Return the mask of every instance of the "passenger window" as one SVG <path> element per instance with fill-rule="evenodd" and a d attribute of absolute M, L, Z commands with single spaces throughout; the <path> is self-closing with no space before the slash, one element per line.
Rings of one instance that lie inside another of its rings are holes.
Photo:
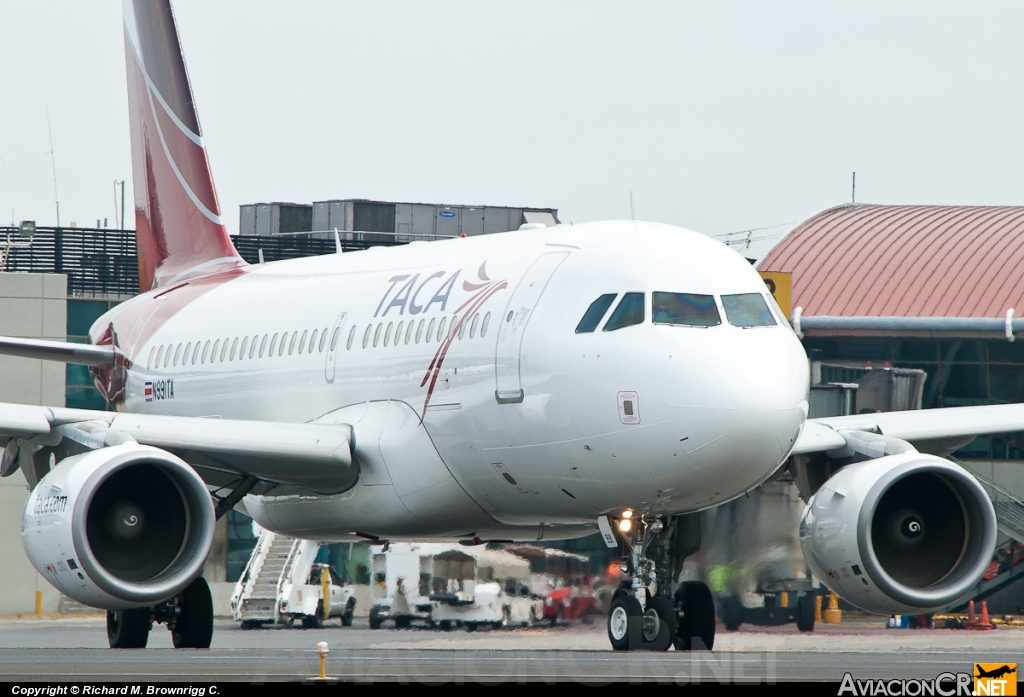
<path fill-rule="evenodd" d="M 236 336 L 232 342 L 229 357 L 229 361 L 234 361 L 236 353 L 236 348 L 238 344 L 238 339 Z M 244 350 L 244 342 L 243 344 L 243 352 Z"/>
<path fill-rule="evenodd" d="M 205 364 L 207 356 L 210 346 L 210 342 L 208 339 L 204 344 L 201 356 L 201 363 Z"/>
<path fill-rule="evenodd" d="M 215 342 L 212 350 L 210 356 L 210 362 L 212 363 L 216 362 L 217 358 L 218 351 L 220 347 L 221 341 L 219 338 Z"/>
<path fill-rule="evenodd" d="M 481 327 L 480 335 L 482 339 L 486 334 L 488 327 L 491 314 L 489 311 L 484 317 Z"/>
<path fill-rule="evenodd" d="M 410 320 L 406 331 L 404 343 L 407 345 L 409 344 L 412 338 L 415 321 Z"/>
<path fill-rule="evenodd" d="M 450 329 L 450 337 L 454 340 L 458 327 L 458 322 L 459 318 L 456 314 L 451 320 Z"/>
<path fill-rule="evenodd" d="M 617 295 L 616 293 L 608 293 L 601 296 L 591 303 L 575 330 L 575 334 L 594 332 L 607 312 Z"/>
<path fill-rule="evenodd" d="M 641 324 L 645 318 L 644 294 L 640 292 L 625 293 L 602 331 L 614 331 L 626 327 Z"/>
<path fill-rule="evenodd" d="M 320 342 L 318 347 L 318 351 L 322 353 L 324 350 L 328 331 L 326 327 L 321 333 L 321 337 Z"/>
<path fill-rule="evenodd" d="M 427 327 L 426 331 L 425 342 L 428 343 L 432 341 L 434 326 L 435 328 L 435 319 L 431 318 Z"/>
<path fill-rule="evenodd" d="M 333 353 L 336 349 L 340 334 L 340 327 L 336 327 L 332 335 L 330 343 L 330 349 Z"/>
<path fill-rule="evenodd" d="M 392 333 L 393 327 L 393 323 L 389 322 L 384 336 L 383 345 L 385 347 L 387 347 Z"/>
<path fill-rule="evenodd" d="M 156 346 L 152 347 L 147 362 L 147 369 L 148 369 L 152 366 L 154 355 L 156 351 Z"/>
<path fill-rule="evenodd" d="M 364 334 L 362 342 L 362 348 L 366 348 L 368 344 L 372 329 L 372 325 L 368 325 Z"/>
<path fill-rule="evenodd" d="M 474 314 L 472 322 L 470 326 L 470 330 L 469 334 L 471 339 L 475 336 L 477 326 L 480 318 L 479 313 Z"/>
<path fill-rule="evenodd" d="M 241 345 L 238 356 L 239 360 L 244 360 L 246 353 L 246 349 L 248 342 L 248 337 L 243 337 L 242 340 Z"/>
<path fill-rule="evenodd" d="M 445 331 L 447 319 L 443 317 L 442 318 L 439 323 L 437 333 L 437 339 L 439 342 L 442 341 L 445 335 Z"/>
<path fill-rule="evenodd" d="M 160 346 L 156 356 L 155 367 L 159 369 L 161 362 L 164 351 L 164 347 Z"/>
<path fill-rule="evenodd" d="M 268 354 L 268 357 L 272 357 L 275 349 L 278 336 L 276 332 L 271 339 L 270 342 Z M 260 356 L 264 355 L 261 347 Z"/>
<path fill-rule="evenodd" d="M 258 355 L 261 359 L 264 355 L 265 351 L 267 347 L 268 339 L 268 335 L 264 334 L 260 343 Z"/>
<path fill-rule="evenodd" d="M 304 330 L 301 338 L 298 343 L 298 351 L 300 355 L 303 353 L 305 347 L 308 334 L 308 330 Z"/>
<path fill-rule="evenodd" d="M 293 355 L 298 335 L 298 332 L 293 332 L 289 343 L 288 350 L 289 355 Z"/>
<path fill-rule="evenodd" d="M 181 354 L 182 344 L 178 343 L 175 349 L 173 361 L 173 365 L 175 368 L 178 364 L 179 358 Z"/>
<path fill-rule="evenodd" d="M 350 330 L 350 332 L 347 340 L 346 349 L 351 350 L 354 340 L 356 332 L 356 327 L 353 325 Z"/>
<path fill-rule="evenodd" d="M 183 353 L 181 357 L 181 362 L 183 366 L 187 365 L 189 357 L 191 352 L 191 347 L 192 345 L 190 341 L 186 345 Z"/>
<path fill-rule="evenodd" d="M 721 319 L 713 296 L 709 295 L 685 293 L 653 292 L 652 297 L 653 314 L 652 319 L 653 323 L 681 326 L 709 327 L 720 325 Z"/>
<path fill-rule="evenodd" d="M 466 330 L 466 326 L 465 317 L 461 321 L 458 326 L 458 338 L 461 340 L 464 336 Z"/>
<path fill-rule="evenodd" d="M 399 346 L 401 342 L 402 335 L 404 327 L 404 321 L 400 321 L 397 326 L 395 333 L 394 345 Z"/>
<path fill-rule="evenodd" d="M 278 352 L 278 356 L 283 356 L 288 342 L 289 334 L 288 332 L 284 332 L 281 337 L 281 339 Z"/>
<path fill-rule="evenodd" d="M 733 326 L 746 327 L 774 326 L 777 324 L 763 296 L 758 293 L 744 293 L 746 294 L 723 295 L 722 302 L 728 322 Z"/>
<path fill-rule="evenodd" d="M 379 322 L 374 333 L 373 346 L 375 349 L 378 345 L 383 325 L 383 324 Z"/>
<path fill-rule="evenodd" d="M 201 342 L 197 341 L 195 345 L 192 357 L 192 364 L 194 365 L 197 363 L 201 353 Z"/>

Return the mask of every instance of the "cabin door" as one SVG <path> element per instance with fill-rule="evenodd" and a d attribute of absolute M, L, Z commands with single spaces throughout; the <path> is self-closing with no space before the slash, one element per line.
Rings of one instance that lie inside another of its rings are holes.
<path fill-rule="evenodd" d="M 500 320 L 496 352 L 496 399 L 501 404 L 522 402 L 524 395 L 521 378 L 521 346 L 529 320 L 548 282 L 557 268 L 568 255 L 567 251 L 545 253 L 539 257 L 526 272 L 513 293 L 503 315 Z"/>

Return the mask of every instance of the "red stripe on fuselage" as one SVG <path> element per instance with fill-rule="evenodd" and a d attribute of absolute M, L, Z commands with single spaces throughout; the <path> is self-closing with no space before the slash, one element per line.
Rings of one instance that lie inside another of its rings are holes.
<path fill-rule="evenodd" d="M 114 308 L 105 317 L 105 325 L 95 324 L 90 333 L 90 343 L 98 345 L 115 344 L 126 358 L 111 368 L 91 368 L 90 371 L 97 387 L 112 406 L 121 411 L 123 407 L 123 385 L 126 378 L 125 371 L 129 370 L 134 362 L 140 360 L 139 351 L 152 337 L 156 331 L 190 304 L 221 285 L 247 272 L 247 267 L 240 267 L 207 276 L 200 277 L 160 291 L 152 291 Z"/>

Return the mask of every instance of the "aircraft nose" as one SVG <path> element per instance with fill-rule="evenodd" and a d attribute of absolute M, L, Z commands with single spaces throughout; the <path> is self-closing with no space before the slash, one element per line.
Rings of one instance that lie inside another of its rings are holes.
<path fill-rule="evenodd" d="M 756 468 L 771 467 L 779 463 L 789 450 L 806 415 L 808 380 L 806 356 L 793 336 L 770 341 L 751 333 L 737 336 L 701 356 L 689 356 L 673 376 L 670 411 L 676 437 L 690 455 L 702 461 L 729 463 L 735 466 L 747 463 Z"/>

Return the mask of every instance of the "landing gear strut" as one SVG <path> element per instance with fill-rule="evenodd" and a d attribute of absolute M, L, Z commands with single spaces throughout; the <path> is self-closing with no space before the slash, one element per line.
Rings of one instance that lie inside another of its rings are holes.
<path fill-rule="evenodd" d="M 111 610 L 107 612 L 107 631 L 109 646 L 113 648 L 145 648 L 154 622 L 166 624 L 172 635 L 172 641 L 175 648 L 209 648 L 212 642 L 213 628 L 213 608 L 212 597 L 207 582 L 200 576 L 175 597 L 156 606 L 123 610 Z"/>
<path fill-rule="evenodd" d="M 694 516 L 678 516 L 672 519 L 645 514 L 626 525 L 614 526 L 624 546 L 623 571 L 631 575 L 614 594 L 609 612 L 607 625 L 609 640 L 615 650 L 638 650 L 663 651 L 672 646 L 681 651 L 712 650 L 714 642 L 716 617 L 714 600 L 707 585 L 698 581 L 683 582 L 671 592 L 686 557 L 700 548 L 699 520 Z"/>

